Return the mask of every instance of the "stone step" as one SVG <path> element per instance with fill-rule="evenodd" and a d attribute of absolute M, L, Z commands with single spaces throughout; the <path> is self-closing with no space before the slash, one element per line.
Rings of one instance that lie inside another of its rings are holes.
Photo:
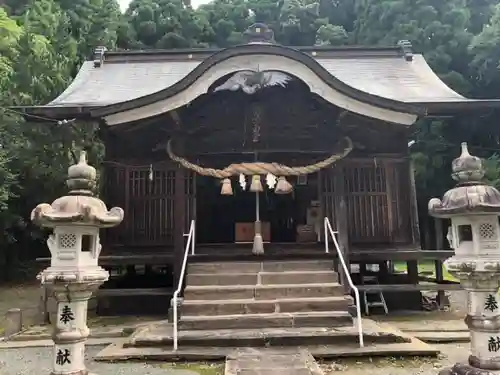
<path fill-rule="evenodd" d="M 186 277 L 186 286 L 206 286 L 229 285 L 256 285 L 258 282 L 258 272 L 252 272 L 250 273 L 230 273 L 226 274 L 204 273 L 189 273 Z"/>
<path fill-rule="evenodd" d="M 249 286 L 245 285 L 213 286 L 186 286 L 184 293 L 184 300 L 217 300 L 246 299 L 269 300 L 283 298 L 331 297 L 334 296 L 343 296 L 344 291 L 342 286 L 338 283 L 320 283 L 318 284 L 285 284 L 261 285 Z"/>
<path fill-rule="evenodd" d="M 349 307 L 353 304 L 353 299 L 349 296 L 341 296 L 339 297 L 287 299 L 287 298 L 271 300 L 208 300 L 192 300 L 184 301 L 181 307 L 181 315 L 189 315 L 193 316 L 204 315 L 208 315 L 212 316 L 217 315 L 254 314 L 265 313 L 277 313 L 321 311 L 347 311 Z"/>
<path fill-rule="evenodd" d="M 324 359 L 331 362 L 332 359 L 368 357 L 437 357 L 440 353 L 440 349 L 417 340 L 400 343 L 384 343 L 378 334 L 375 342 L 360 348 L 355 338 L 351 337 L 348 342 L 343 342 L 335 337 L 327 337 L 328 341 L 322 345 L 308 345 L 296 340 L 280 340 L 283 344 L 275 344 L 274 340 L 270 340 L 263 337 L 259 340 L 257 348 L 268 347 L 284 350 L 283 345 L 299 346 L 310 351 L 315 359 Z M 231 344 L 224 346 L 215 344 L 205 339 L 206 345 L 189 345 L 181 339 L 178 350 L 172 351 L 172 342 L 158 344 L 158 340 L 154 347 L 145 346 L 134 347 L 120 341 L 106 347 L 93 357 L 93 361 L 115 363 L 122 361 L 139 361 L 180 362 L 178 361 L 194 362 L 223 361 L 234 352 L 234 347 L 242 347 L 241 341 L 232 340 Z M 255 349 L 256 345 L 247 345 L 251 350 Z M 381 370 L 383 374 L 393 374 L 395 373 Z M 354 369 L 351 373 L 357 373 Z M 288 341 L 294 343 L 289 345 Z"/>
<path fill-rule="evenodd" d="M 348 345 L 352 345 L 359 350 L 357 328 L 352 325 L 334 328 L 320 327 L 282 328 L 202 330 L 189 331 L 185 330 L 178 331 L 179 347 L 189 346 L 202 347 L 223 347 L 227 348 L 244 347 L 288 347 L 312 345 L 338 345 L 343 348 Z M 141 326 L 125 342 L 125 347 L 147 347 L 151 348 L 165 347 L 170 350 L 173 342 L 173 331 L 171 323 L 164 321 L 151 326 Z M 363 319 L 363 328 L 365 347 L 370 347 L 374 344 L 388 344 L 407 343 L 411 341 L 409 337 L 396 330 L 387 330 L 371 320 Z"/>
<path fill-rule="evenodd" d="M 316 284 L 323 283 L 334 283 L 338 282 L 338 274 L 332 270 L 320 271 L 288 271 L 276 272 L 240 273 L 216 274 L 210 273 L 206 274 L 196 273 L 188 274 L 187 277 L 186 285 L 193 286 L 226 285 L 231 285 L 284 284 L 297 284 L 312 283 Z"/>
<path fill-rule="evenodd" d="M 353 319 L 347 311 L 342 311 L 326 312 L 323 311 L 319 312 L 276 313 L 266 314 L 223 315 L 213 316 L 182 316 L 179 322 L 179 330 L 202 330 L 233 329 L 290 328 L 313 327 L 338 327 L 349 326 L 353 324 Z"/>
<path fill-rule="evenodd" d="M 324 271 L 333 269 L 333 261 L 329 259 L 323 260 L 284 261 L 243 262 L 220 262 L 192 263 L 188 264 L 188 274 L 198 273 L 205 274 L 211 273 L 212 274 L 245 273 L 269 272 L 292 271 Z"/>
<path fill-rule="evenodd" d="M 261 272 L 260 274 L 261 284 L 267 285 L 274 284 L 305 284 L 338 283 L 339 278 L 337 273 L 330 269 L 331 270 L 297 271 L 267 272 Z"/>

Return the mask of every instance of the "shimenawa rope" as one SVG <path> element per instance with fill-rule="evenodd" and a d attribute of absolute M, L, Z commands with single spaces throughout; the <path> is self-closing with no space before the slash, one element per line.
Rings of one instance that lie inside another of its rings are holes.
<path fill-rule="evenodd" d="M 276 176 L 293 176 L 311 174 L 329 166 L 345 157 L 352 151 L 353 147 L 352 141 L 348 136 L 342 139 L 348 144 L 341 153 L 332 155 L 328 158 L 311 165 L 292 167 L 277 163 L 254 162 L 250 163 L 234 163 L 223 169 L 206 168 L 192 163 L 184 158 L 178 156 L 173 153 L 171 144 L 172 140 L 169 140 L 167 146 L 167 152 L 170 158 L 180 164 L 184 167 L 204 176 L 209 176 L 221 179 L 228 178 L 232 176 L 241 174 L 246 175 L 265 175 L 270 173 Z"/>

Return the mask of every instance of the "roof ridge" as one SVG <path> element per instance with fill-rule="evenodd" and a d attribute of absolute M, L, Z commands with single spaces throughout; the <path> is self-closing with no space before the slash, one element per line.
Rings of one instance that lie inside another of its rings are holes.
<path fill-rule="evenodd" d="M 144 50 L 120 50 L 110 51 L 108 50 L 104 51 L 106 62 L 121 62 L 133 60 L 136 61 L 145 61 L 149 60 L 153 61 L 164 60 L 199 60 L 204 59 L 216 53 L 226 50 L 241 46 L 242 45 L 225 48 L 203 48 L 181 49 L 166 49 Z M 400 45 L 394 46 L 280 46 L 289 49 L 293 49 L 315 57 L 333 58 L 352 57 L 403 57 L 404 54 Z M 96 52 L 103 53 L 101 49 L 96 49 Z M 94 55 L 89 61 L 96 60 Z"/>

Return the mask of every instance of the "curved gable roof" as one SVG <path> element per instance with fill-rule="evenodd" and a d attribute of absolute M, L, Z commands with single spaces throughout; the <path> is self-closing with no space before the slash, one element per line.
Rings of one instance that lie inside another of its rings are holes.
<path fill-rule="evenodd" d="M 421 55 L 408 55 L 399 47 L 309 47 L 293 48 L 270 44 L 247 44 L 222 50 L 194 49 L 185 50 L 105 52 L 104 64 L 96 64 L 92 61 L 86 61 L 69 87 L 57 98 L 43 106 L 23 108 L 26 113 L 62 118 L 73 116 L 88 116 L 101 117 L 122 111 L 129 111 L 178 96 L 180 92 L 195 84 L 199 78 L 218 65 L 238 57 L 280 57 L 301 65 L 314 73 L 314 79 L 320 79 L 324 86 L 358 101 L 384 110 L 410 114 L 438 114 L 479 107 L 500 107 L 500 100 L 476 100 L 466 98 L 449 88 L 431 69 Z M 233 71 L 240 70 L 235 65 Z"/>
<path fill-rule="evenodd" d="M 173 84 L 159 91 L 120 103 L 111 104 L 92 111 L 92 115 L 100 117 L 152 104 L 158 101 L 166 99 L 180 93 L 186 89 L 213 67 L 222 62 L 231 58 L 252 55 L 264 55 L 284 57 L 300 63 L 308 68 L 312 71 L 324 82 L 329 86 L 342 94 L 360 101 L 370 103 L 381 108 L 417 114 L 424 114 L 422 109 L 410 103 L 405 103 L 391 98 L 375 95 L 359 89 L 344 82 L 333 75 L 322 65 L 316 60 L 310 56 L 298 50 L 288 47 L 270 44 L 249 44 L 228 48 L 220 51 L 210 56 L 197 65 L 181 79 Z M 236 65 L 235 71 L 239 69 Z"/>

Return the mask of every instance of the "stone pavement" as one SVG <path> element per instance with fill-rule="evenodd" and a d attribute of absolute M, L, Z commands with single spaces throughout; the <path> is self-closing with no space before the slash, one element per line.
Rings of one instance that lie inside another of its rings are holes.
<path fill-rule="evenodd" d="M 52 348 L 24 348 L 22 349 L 8 349 L 0 350 L 0 375 L 31 375 L 50 374 L 52 367 Z M 93 373 L 100 375 L 201 375 L 195 371 L 166 368 L 160 364 L 134 363 L 119 363 L 115 364 L 109 363 L 101 363 L 93 361 L 92 358 L 103 348 L 99 346 L 90 346 L 86 348 L 86 360 L 89 370 Z"/>
<path fill-rule="evenodd" d="M 387 319 L 386 322 L 391 325 L 405 332 L 454 332 L 469 331 L 465 323 L 463 318 L 456 319 L 438 320 L 426 320 L 424 315 L 423 319 L 415 320 L 393 320 Z"/>
<path fill-rule="evenodd" d="M 411 336 L 415 337 L 424 342 L 429 343 L 449 343 L 470 342 L 470 333 L 463 319 L 452 319 L 448 320 L 421 320 L 417 321 L 413 320 L 401 321 L 391 321 L 390 325 L 406 333 Z"/>
<path fill-rule="evenodd" d="M 265 349 L 244 348 L 236 350 L 227 357 L 225 375 L 323 375 L 323 372 L 313 357 L 307 350 L 295 349 Z"/>

